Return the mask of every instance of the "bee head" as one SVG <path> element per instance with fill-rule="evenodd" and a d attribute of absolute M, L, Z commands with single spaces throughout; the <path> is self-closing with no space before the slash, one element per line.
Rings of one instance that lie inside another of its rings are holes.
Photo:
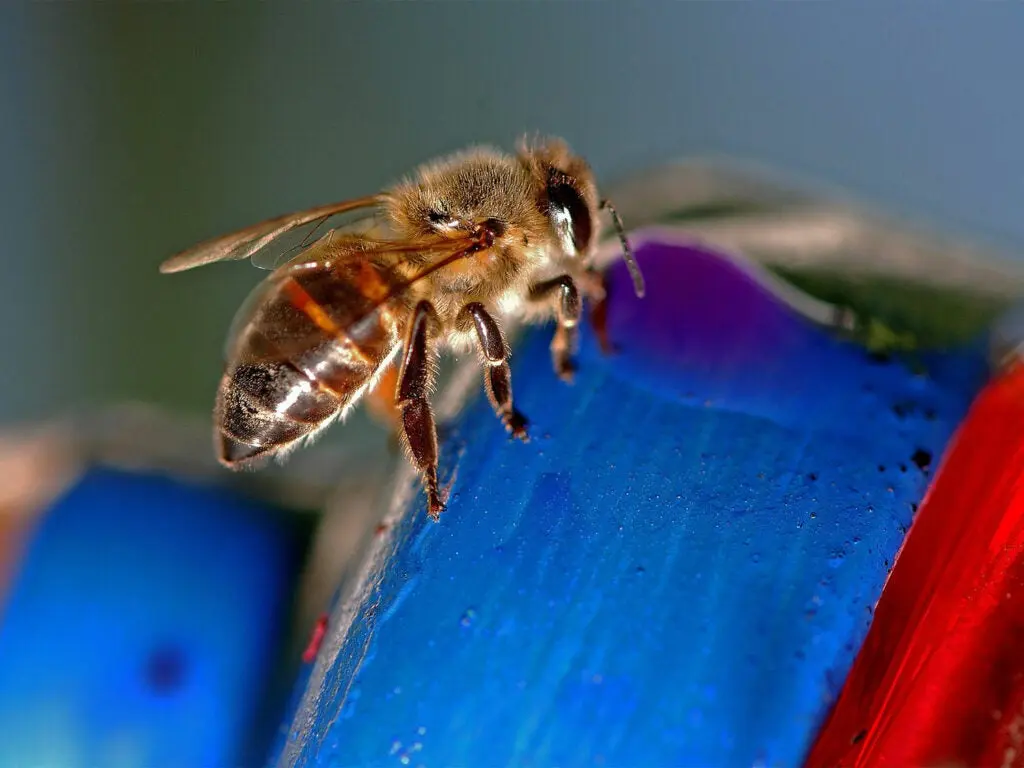
<path fill-rule="evenodd" d="M 537 204 L 555 232 L 566 255 L 578 257 L 589 253 L 596 239 L 599 202 L 593 174 L 586 161 L 572 153 L 562 140 L 551 140 L 533 146 L 522 143 L 520 150 L 520 158 L 540 185 L 540 193 Z"/>

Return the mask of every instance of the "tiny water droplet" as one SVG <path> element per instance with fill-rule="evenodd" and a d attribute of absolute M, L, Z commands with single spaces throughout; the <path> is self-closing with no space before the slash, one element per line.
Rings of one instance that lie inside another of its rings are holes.
<path fill-rule="evenodd" d="M 476 617 L 476 612 L 472 608 L 468 608 L 464 613 L 460 619 L 460 625 L 463 627 L 468 627 L 472 625 Z"/>

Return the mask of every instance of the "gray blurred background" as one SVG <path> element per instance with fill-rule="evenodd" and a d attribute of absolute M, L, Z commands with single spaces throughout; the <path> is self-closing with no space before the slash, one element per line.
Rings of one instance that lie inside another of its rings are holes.
<path fill-rule="evenodd" d="M 561 134 L 591 160 L 601 178 L 612 180 L 677 156 L 711 151 L 735 154 L 824 180 L 898 212 L 1015 248 L 1024 240 L 1023 103 L 1019 82 L 1024 69 L 1024 8 L 1015 3 L 680 3 L 668 4 L 549 3 L 305 4 L 110 4 L 57 2 L 4 7 L 0 14 L 0 229 L 0 326 L 5 354 L 0 384 L 0 424 L 29 421 L 97 404 L 139 399 L 202 417 L 209 411 L 220 370 L 223 336 L 239 302 L 263 273 L 239 262 L 172 276 L 158 275 L 158 263 L 181 247 L 271 215 L 373 191 L 425 159 L 475 141 L 508 145 L 524 130 Z"/>

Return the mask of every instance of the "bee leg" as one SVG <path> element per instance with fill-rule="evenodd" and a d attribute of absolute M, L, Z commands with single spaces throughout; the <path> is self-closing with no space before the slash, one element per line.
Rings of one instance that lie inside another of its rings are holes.
<path fill-rule="evenodd" d="M 557 328 L 550 346 L 554 370 L 560 378 L 568 383 L 572 382 L 576 369 L 571 357 L 576 350 L 578 335 L 578 323 L 581 313 L 581 304 L 579 292 L 575 283 L 569 275 L 562 276 L 540 283 L 530 289 L 530 299 L 537 302 L 547 302 L 554 301 L 557 319 Z"/>
<path fill-rule="evenodd" d="M 474 324 L 480 349 L 485 361 L 484 379 L 487 395 L 496 413 L 506 428 L 515 438 L 528 442 L 527 419 L 513 407 L 510 367 L 507 362 L 508 348 L 497 322 L 479 302 L 472 302 L 463 308 L 462 313 L 470 318 Z"/>
<path fill-rule="evenodd" d="M 401 435 L 416 467 L 422 474 L 428 502 L 428 514 L 437 521 L 445 506 L 439 497 L 437 476 L 438 446 L 436 426 L 427 396 L 435 372 L 430 357 L 429 338 L 432 324 L 435 320 L 435 312 L 430 302 L 422 301 L 415 308 L 406 341 L 395 401 L 400 413 Z"/>
<path fill-rule="evenodd" d="M 580 280 L 580 286 L 581 291 L 591 304 L 589 316 L 590 326 L 595 334 L 602 353 L 606 355 L 614 354 L 615 350 L 608 333 L 607 320 L 608 301 L 607 282 L 606 275 L 593 268 L 589 268 L 583 274 Z"/>

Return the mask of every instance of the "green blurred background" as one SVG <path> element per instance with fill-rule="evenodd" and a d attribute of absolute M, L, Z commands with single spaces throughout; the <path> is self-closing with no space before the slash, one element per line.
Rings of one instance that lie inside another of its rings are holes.
<path fill-rule="evenodd" d="M 591 160 L 601 179 L 614 179 L 682 155 L 712 151 L 753 158 L 839 186 L 890 210 L 982 236 L 1013 250 L 1024 238 L 1024 164 L 1020 149 L 1024 116 L 1017 75 L 1024 71 L 1024 7 L 1004 3 L 918 4 L 533 3 L 119 4 L 58 2 L 6 6 L 0 13 L 0 226 L 3 232 L 0 310 L 4 357 L 0 386 L 0 424 L 30 421 L 100 404 L 136 399 L 205 418 L 220 374 L 223 337 L 237 306 L 262 274 L 245 263 L 214 266 L 175 276 L 157 274 L 164 257 L 201 239 L 275 214 L 376 190 L 425 159 L 475 141 L 509 144 L 524 130 L 561 134 Z M 366 419 L 358 416 L 345 435 L 362 435 Z"/>

